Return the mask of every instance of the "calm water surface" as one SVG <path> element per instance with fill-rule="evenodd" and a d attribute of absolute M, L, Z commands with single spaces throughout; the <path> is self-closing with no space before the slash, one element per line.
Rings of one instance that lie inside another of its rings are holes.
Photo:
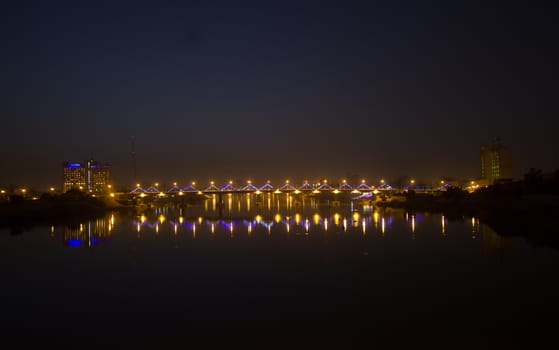
<path fill-rule="evenodd" d="M 427 339 L 457 345 L 470 341 L 479 348 L 490 338 L 498 344 L 513 343 L 521 338 L 532 343 L 552 335 L 559 306 L 558 251 L 548 247 L 527 245 L 521 238 L 505 238 L 474 218 L 453 221 L 440 215 L 383 210 L 359 202 L 327 203 L 307 199 L 290 203 L 288 198 L 231 196 L 220 200 L 210 199 L 203 205 L 184 208 L 166 207 L 148 208 L 130 216 L 115 214 L 73 226 L 45 226 L 18 233 L 6 229 L 0 231 L 0 271 L 2 275 L 0 298 L 2 326 L 0 333 L 5 336 L 43 335 L 63 340 L 82 335 L 90 339 L 163 340 L 187 344 L 195 341 L 231 344 L 249 342 L 294 345 L 308 341 L 316 345 L 337 342 L 346 347 L 382 339 L 407 340 Z"/>

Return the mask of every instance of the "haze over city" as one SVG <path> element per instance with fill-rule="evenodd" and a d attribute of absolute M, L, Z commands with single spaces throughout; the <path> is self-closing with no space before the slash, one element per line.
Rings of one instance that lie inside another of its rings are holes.
<path fill-rule="evenodd" d="M 156 2 L 141 1 L 96 3 L 23 1 L 4 6 L 1 16 L 0 113 L 2 124 L 0 185 L 13 183 L 41 188 L 60 184 L 62 162 L 90 159 L 112 163 L 115 184 L 130 185 L 134 176 L 130 145 L 134 136 L 138 179 L 144 181 L 173 181 L 246 179 L 279 181 L 322 177 L 339 179 L 353 173 L 374 180 L 407 175 L 426 180 L 442 176 L 466 178 L 479 177 L 479 146 L 498 136 L 513 153 L 513 176 L 520 177 L 531 167 L 551 171 L 558 167 L 557 111 L 558 74 L 553 11 L 531 5 L 498 7 L 484 4 L 363 2 L 359 1 L 329 2 L 228 2 L 224 1 Z"/>

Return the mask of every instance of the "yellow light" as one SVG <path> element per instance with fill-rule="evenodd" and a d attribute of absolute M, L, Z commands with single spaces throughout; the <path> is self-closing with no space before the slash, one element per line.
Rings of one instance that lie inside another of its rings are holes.
<path fill-rule="evenodd" d="M 261 194 L 261 192 L 262 191 L 259 190 L 255 191 L 255 194 Z"/>
<path fill-rule="evenodd" d="M 5 190 L 1 190 L 0 193 L 4 194 L 5 192 Z"/>
<path fill-rule="evenodd" d="M 294 191 L 295 194 L 299 194 L 300 192 L 298 189 Z"/>
<path fill-rule="evenodd" d="M 443 184 L 444 184 L 444 180 L 441 180 L 440 183 Z"/>
<path fill-rule="evenodd" d="M 337 194 L 341 192 L 337 189 L 336 189 L 332 192 L 335 194 Z"/>
<path fill-rule="evenodd" d="M 281 221 L 281 216 L 279 213 L 275 215 L 275 222 L 278 223 Z"/>
<path fill-rule="evenodd" d="M 179 196 L 182 196 L 183 194 L 183 192 L 181 191 L 179 191 Z"/>
<path fill-rule="evenodd" d="M 360 216 L 358 212 L 354 212 L 352 215 L 352 219 L 355 221 L 358 221 Z"/>
<path fill-rule="evenodd" d="M 278 189 L 277 189 L 273 192 L 276 194 L 281 194 L 282 192 Z"/>
<path fill-rule="evenodd" d="M 177 182 L 173 182 L 173 185 L 176 186 L 177 186 Z"/>
<path fill-rule="evenodd" d="M 184 220 L 184 219 L 181 215 L 179 218 L 179 223 L 182 224 Z"/>
<path fill-rule="evenodd" d="M 249 180 L 248 179 L 247 184 L 251 184 L 251 180 Z"/>
<path fill-rule="evenodd" d="M 410 182 L 412 183 L 410 184 L 414 184 L 415 182 L 416 181 L 412 179 Z"/>
<path fill-rule="evenodd" d="M 193 181 L 192 183 L 192 187 L 193 186 L 197 183 Z"/>
<path fill-rule="evenodd" d="M 260 224 L 261 220 L 262 222 L 262 217 L 260 215 L 256 215 L 255 219 L 258 224 Z"/>
<path fill-rule="evenodd" d="M 314 192 L 312 193 L 316 193 L 314 194 L 319 193 L 321 192 L 317 189 L 316 189 L 312 191 Z"/>
<path fill-rule="evenodd" d="M 50 189 L 50 191 L 54 191 L 55 190 L 52 186 Z M 2 192 L 4 192 L 3 190 Z"/>
<path fill-rule="evenodd" d="M 142 198 L 146 196 L 145 193 L 141 193 L 140 196 L 141 198 L 142 196 Z"/>
<path fill-rule="evenodd" d="M 327 180 L 325 179 L 322 181 L 325 183 L 327 183 Z"/>
<path fill-rule="evenodd" d="M 142 224 L 146 221 L 146 216 L 145 215 L 141 215 L 140 220 Z"/>
<path fill-rule="evenodd" d="M 380 182 L 383 183 L 386 181 L 383 179 L 381 179 Z"/>
<path fill-rule="evenodd" d="M 296 213 L 295 216 L 295 221 L 296 225 L 300 225 L 299 224 L 301 218 L 299 213 Z"/>
<path fill-rule="evenodd" d="M 361 182 L 362 183 L 364 184 L 366 182 L 365 179 L 362 179 Z"/>
<path fill-rule="evenodd" d="M 214 181 L 210 181 L 210 184 L 213 185 L 214 185 Z"/>
<path fill-rule="evenodd" d="M 158 187 L 159 185 L 159 183 L 157 181 L 155 184 L 155 187 Z"/>
<path fill-rule="evenodd" d="M 26 192 L 26 189 L 24 189 L 20 190 L 24 193 Z"/>
<path fill-rule="evenodd" d="M 163 224 L 163 223 L 165 220 L 166 219 L 164 215 L 162 213 L 158 218 L 161 224 Z"/>
<path fill-rule="evenodd" d="M 202 217 L 198 217 L 198 223 L 201 224 L 202 224 L 203 220 L 203 218 Z"/>
<path fill-rule="evenodd" d="M 341 181 L 344 183 L 346 183 L 346 180 L 344 179 Z"/>
<path fill-rule="evenodd" d="M 230 179 L 229 184 L 233 184 L 233 181 L 231 180 Z"/>
<path fill-rule="evenodd" d="M 313 215 L 313 221 L 315 225 L 318 225 L 320 222 L 320 215 L 317 213 Z"/>
<path fill-rule="evenodd" d="M 115 194 L 114 193 L 110 193 L 110 196 L 114 198 Z"/>
<path fill-rule="evenodd" d="M 140 184 L 138 183 L 137 182 L 136 187 L 140 187 Z"/>
<path fill-rule="evenodd" d="M 334 216 L 334 223 L 337 227 L 339 225 L 340 215 L 341 214 L 335 213 Z"/>

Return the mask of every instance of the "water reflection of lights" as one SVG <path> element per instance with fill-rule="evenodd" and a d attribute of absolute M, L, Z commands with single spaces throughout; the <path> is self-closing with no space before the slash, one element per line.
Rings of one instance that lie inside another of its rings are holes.
<path fill-rule="evenodd" d="M 159 210 L 153 209 L 134 217 L 131 222 L 133 229 L 138 235 L 155 234 L 172 237 L 184 237 L 185 233 L 193 239 L 208 237 L 227 237 L 231 239 L 236 239 L 249 236 L 262 237 L 281 237 L 282 234 L 311 236 L 328 232 L 329 235 L 344 234 L 358 234 L 363 237 L 383 237 L 390 232 L 394 217 L 391 211 L 374 211 L 368 214 L 359 211 L 334 213 L 329 215 L 322 211 L 311 213 L 302 212 L 287 215 L 279 211 L 273 214 L 261 214 L 236 218 L 214 219 L 197 215 L 189 218 L 187 209 L 183 211 L 168 208 Z M 71 228 L 64 228 L 64 241 L 70 246 L 94 246 L 110 238 L 118 224 L 115 219 L 114 214 L 105 218 L 85 222 Z M 421 224 L 422 215 L 408 213 L 407 218 L 411 233 L 413 238 Z M 480 231 L 480 225 L 479 218 L 470 218 L 465 222 L 471 225 L 472 239 L 476 239 Z M 440 231 L 444 237 L 448 229 L 447 218 L 441 214 L 440 219 Z M 51 225 L 50 234 L 55 235 L 56 227 Z"/>
<path fill-rule="evenodd" d="M 108 218 L 100 218 L 82 223 L 77 226 L 65 227 L 63 229 L 63 238 L 65 243 L 70 246 L 81 246 L 84 242 L 89 248 L 106 242 L 110 240 L 112 235 L 112 228 L 114 225 L 114 217 L 110 217 Z M 55 235 L 56 230 L 55 226 L 51 226 L 51 236 Z"/>
<path fill-rule="evenodd" d="M 479 231 L 479 219 L 474 217 L 471 218 L 472 232 L 472 239 L 476 239 L 478 231 Z"/>
<path fill-rule="evenodd" d="M 283 216 L 279 213 L 272 216 L 255 215 L 252 219 L 222 220 L 215 221 L 201 217 L 190 219 L 181 216 L 174 219 L 170 215 L 163 222 L 157 217 L 152 220 L 142 216 L 133 222 L 136 231 L 161 233 L 167 226 L 170 233 L 180 235 L 182 226 L 192 231 L 192 238 L 197 238 L 198 233 L 208 232 L 213 235 L 222 231 L 215 225 L 217 221 L 232 239 L 236 232 L 240 234 L 245 231 L 249 235 L 260 231 L 261 227 L 269 237 L 273 232 L 284 233 L 294 232 L 309 235 L 316 233 L 325 232 L 333 229 L 333 232 L 352 232 L 357 229 L 363 236 L 367 231 L 367 227 L 374 220 L 372 216 L 363 216 L 352 213 L 345 217 L 338 213 L 330 217 L 322 217 L 317 213 L 307 216 L 297 213 L 292 216 Z M 383 229 L 387 226 L 383 216 Z"/>

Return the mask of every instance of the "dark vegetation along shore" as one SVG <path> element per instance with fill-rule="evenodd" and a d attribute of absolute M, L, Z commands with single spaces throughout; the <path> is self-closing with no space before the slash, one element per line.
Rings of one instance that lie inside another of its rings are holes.
<path fill-rule="evenodd" d="M 30 200 L 17 195 L 11 195 L 8 201 L 0 203 L 0 228 L 5 227 L 9 228 L 15 233 L 20 233 L 31 229 L 36 226 L 43 225 L 53 225 L 57 224 L 72 225 L 78 224 L 84 221 L 98 218 L 110 212 L 117 212 L 135 214 L 138 206 L 143 205 L 149 206 L 166 205 L 167 201 L 161 200 L 154 202 L 146 200 L 118 201 L 110 197 L 94 197 L 78 190 L 71 190 L 63 194 L 44 193 L 38 199 Z M 195 194 L 185 194 L 178 205 L 202 204 L 205 197 Z"/>
<path fill-rule="evenodd" d="M 0 227 L 7 227 L 11 228 L 13 232 L 21 232 L 30 229 L 35 226 L 45 224 L 49 225 L 62 223 L 67 224 L 78 223 L 84 220 L 93 219 L 100 217 L 110 211 L 126 211 L 130 208 L 113 200 L 100 198 L 92 197 L 80 191 L 69 191 L 60 195 L 52 195 L 48 193 L 43 194 L 39 199 L 33 200 L 25 200 L 21 197 L 16 195 L 10 197 L 10 201 L 5 203 L 0 204 Z"/>
<path fill-rule="evenodd" d="M 460 219 L 464 217 L 476 217 L 489 226 L 499 234 L 505 236 L 522 236 L 530 243 L 547 245 L 559 249 L 559 231 L 556 219 L 559 215 L 559 177 L 555 176 L 547 181 L 542 178 L 526 178 L 522 181 L 499 184 L 494 185 L 469 193 L 458 188 L 451 188 L 436 194 L 420 193 L 410 191 L 400 196 L 396 196 L 378 202 L 376 206 L 404 208 L 409 211 L 442 213 L 450 219 Z"/>

